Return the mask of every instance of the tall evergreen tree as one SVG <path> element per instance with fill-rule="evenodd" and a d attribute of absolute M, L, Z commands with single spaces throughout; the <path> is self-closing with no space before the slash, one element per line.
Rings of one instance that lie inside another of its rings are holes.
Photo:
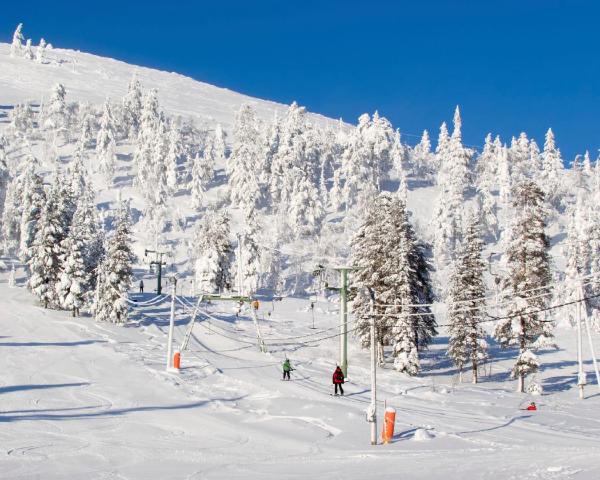
<path fill-rule="evenodd" d="M 134 75 L 129 84 L 127 93 L 123 99 L 123 117 L 125 133 L 127 137 L 133 140 L 137 137 L 141 125 L 142 99 L 143 98 L 141 85 L 138 79 Z"/>
<path fill-rule="evenodd" d="M 112 183 L 116 167 L 116 150 L 114 121 L 109 101 L 106 100 L 103 107 L 103 113 L 100 124 L 100 129 L 97 136 L 96 145 L 96 153 L 98 157 L 99 165 L 99 170 L 104 174 L 107 181 Z"/>
<path fill-rule="evenodd" d="M 60 207 L 61 199 L 61 190 L 60 177 L 57 175 L 50 191 L 38 223 L 35 239 L 30 250 L 28 265 L 31 275 L 28 282 L 28 287 L 38 298 L 45 308 L 52 306 L 58 306 L 55 290 L 61 268 L 60 258 L 62 251 L 60 245 L 65 236 L 64 225 Z"/>
<path fill-rule="evenodd" d="M 473 384 L 478 382 L 478 367 L 487 357 L 487 345 L 482 323 L 485 317 L 485 300 L 483 300 L 486 291 L 484 279 L 484 273 L 485 265 L 482 258 L 483 243 L 480 237 L 479 215 L 473 215 L 470 219 L 465 235 L 465 241 L 455 265 L 450 281 L 450 291 L 447 301 L 449 330 L 450 336 L 448 354 L 458 368 L 462 378 L 463 367 L 470 364 L 473 375 Z"/>
<path fill-rule="evenodd" d="M 129 207 L 122 201 L 116 214 L 116 228 L 113 234 L 108 240 L 106 257 L 100 268 L 97 290 L 96 301 L 94 308 L 96 320 L 106 322 L 121 324 L 125 323 L 128 317 L 127 296 L 130 289 L 133 275 L 132 265 L 135 260 L 131 243 L 131 220 Z"/>
<path fill-rule="evenodd" d="M 258 121 L 252 108 L 248 105 L 242 105 L 236 117 L 234 129 L 234 141 L 231 153 L 227 162 L 227 169 L 231 200 L 232 204 L 242 209 L 247 214 L 259 206 L 261 195 L 261 190 L 259 182 L 260 172 L 260 133 Z"/>
<path fill-rule="evenodd" d="M 194 239 L 194 248 L 192 253 L 195 259 L 194 271 L 196 288 L 202 293 L 210 293 L 229 290 L 231 285 L 230 269 L 232 249 L 229 237 L 230 235 L 229 218 L 227 214 L 208 211 L 198 224 Z"/>
<path fill-rule="evenodd" d="M 524 380 L 527 375 L 538 371 L 539 361 L 533 351 L 545 345 L 548 339 L 552 337 L 552 323 L 546 320 L 544 314 L 536 311 L 546 308 L 550 301 L 549 296 L 540 296 L 540 293 L 549 293 L 551 278 L 549 250 L 549 241 L 545 232 L 546 224 L 546 213 L 544 192 L 532 181 L 526 181 L 516 186 L 513 202 L 514 216 L 507 245 L 506 258 L 508 270 L 504 283 L 504 291 L 512 300 L 507 312 L 507 318 L 498 323 L 495 330 L 495 336 L 504 348 L 515 345 L 519 348 L 519 355 L 512 371 L 512 376 L 518 379 L 518 392 L 524 392 Z"/>
<path fill-rule="evenodd" d="M 376 326 L 380 361 L 381 363 L 384 345 L 392 345 L 395 369 L 413 376 L 419 372 L 418 348 L 426 346 L 436 332 L 436 322 L 428 306 L 417 305 L 431 303 L 433 296 L 429 278 L 430 267 L 425 258 L 423 247 L 416 239 L 403 202 L 399 197 L 384 192 L 378 195 L 372 203 L 367 206 L 363 222 L 352 241 L 352 261 L 362 267 L 355 273 L 355 279 L 360 292 L 352 305 L 357 319 L 357 334 L 363 346 L 370 345 L 369 329 L 371 321 L 370 304 L 364 289 L 369 288 L 374 291 L 376 299 Z"/>

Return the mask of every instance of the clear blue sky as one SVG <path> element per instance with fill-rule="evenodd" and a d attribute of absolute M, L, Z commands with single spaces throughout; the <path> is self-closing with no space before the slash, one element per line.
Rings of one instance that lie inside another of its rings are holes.
<path fill-rule="evenodd" d="M 58 47 L 78 49 L 138 64 L 182 73 L 197 79 L 252 95 L 287 103 L 295 100 L 316 112 L 354 122 L 360 113 L 378 110 L 405 133 L 419 133 L 426 127 L 435 139 L 441 121 L 451 119 L 454 106 L 459 103 L 463 112 L 464 142 L 480 146 L 487 131 L 500 134 L 506 142 L 523 130 L 543 144 L 543 133 L 551 125 L 566 159 L 588 148 L 595 160 L 600 143 L 600 36 L 599 29 L 600 2 L 576 0 L 434 1 L 331 0 L 153 1 L 105 0 L 101 2 L 35 1 L 3 3 L 0 16 L 1 39 L 8 42 L 18 21 L 25 23 L 25 35 L 37 41 L 41 35 Z M 414 137 L 404 138 L 414 144 Z"/>

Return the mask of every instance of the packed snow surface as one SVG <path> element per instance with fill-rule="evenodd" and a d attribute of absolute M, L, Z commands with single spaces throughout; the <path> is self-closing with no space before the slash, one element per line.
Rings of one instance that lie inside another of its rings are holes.
<path fill-rule="evenodd" d="M 407 478 L 430 479 L 564 478 L 593 479 L 600 475 L 600 421 L 597 415 L 600 399 L 596 385 L 588 385 L 586 401 L 577 399 L 575 345 L 572 330 L 557 331 L 563 349 L 543 354 L 544 395 L 535 397 L 539 409 L 535 413 L 523 410 L 531 398 L 514 393 L 514 382 L 507 379 L 512 360 L 496 352 L 481 384 L 458 383 L 456 372 L 443 358 L 443 334 L 424 358 L 424 373 L 417 379 L 399 375 L 389 367 L 378 370 L 379 421 L 383 416 L 383 400 L 397 409 L 394 439 L 389 445 L 370 446 L 365 411 L 370 401 L 370 380 L 367 354 L 351 345 L 349 375 L 344 397 L 332 397 L 331 376 L 337 355 L 337 337 L 309 344 L 277 339 L 317 333 L 312 339 L 327 336 L 337 324 L 338 315 L 317 313 L 316 330 L 310 330 L 312 321 L 302 309 L 304 301 L 290 298 L 272 305 L 263 303 L 258 313 L 269 353 L 259 353 L 248 311 L 236 318 L 228 305 L 214 304 L 208 308 L 212 319 L 203 315 L 194 328 L 189 349 L 183 352 L 181 373 L 170 373 L 165 370 L 166 335 L 168 326 L 169 299 L 136 310 L 135 323 L 122 327 L 95 323 L 90 317 L 72 319 L 67 312 L 43 310 L 24 288 L 9 288 L 4 280 L 0 285 L 0 370 L 0 479 L 88 479 L 337 478 Z M 187 297 L 177 304 L 175 344 L 180 344 L 191 309 L 183 304 L 195 300 Z M 280 365 L 286 354 L 294 369 L 291 382 L 282 382 Z M 321 299 L 319 307 L 326 312 L 332 305 Z M 149 300 L 152 296 L 133 294 L 133 298 Z"/>

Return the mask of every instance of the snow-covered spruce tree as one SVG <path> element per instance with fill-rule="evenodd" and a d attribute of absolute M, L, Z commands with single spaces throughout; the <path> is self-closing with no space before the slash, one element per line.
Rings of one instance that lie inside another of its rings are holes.
<path fill-rule="evenodd" d="M 47 129 L 59 132 L 65 129 L 67 120 L 66 89 L 62 84 L 58 83 L 52 89 L 50 97 L 44 105 L 42 114 L 43 120 L 43 126 Z"/>
<path fill-rule="evenodd" d="M 508 150 L 508 156 L 511 168 L 512 183 L 517 184 L 531 178 L 531 166 L 529 161 L 530 157 L 530 142 L 525 132 L 521 132 L 518 138 L 512 137 L 510 148 Z"/>
<path fill-rule="evenodd" d="M 540 184 L 543 191 L 549 204 L 556 208 L 560 207 L 563 196 L 563 185 L 564 167 L 560 152 L 556 146 L 555 139 L 552 129 L 548 129 L 545 138 L 544 149 L 542 154 L 543 164 L 542 178 Z"/>
<path fill-rule="evenodd" d="M 193 255 L 195 259 L 194 271 L 196 289 L 201 293 L 211 293 L 229 290 L 231 285 L 230 267 L 232 250 L 230 240 L 229 217 L 224 213 L 218 213 L 214 211 L 208 211 L 198 224 L 195 234 L 193 245 Z"/>
<path fill-rule="evenodd" d="M 78 201 L 77 208 L 74 215 L 70 234 L 73 238 L 77 238 L 83 245 L 82 256 L 85 268 L 85 276 L 87 280 L 87 284 L 85 290 L 90 294 L 95 289 L 99 267 L 105 258 L 105 236 L 98 215 L 94 198 L 94 194 L 92 190 L 88 188 L 78 197 Z"/>
<path fill-rule="evenodd" d="M 261 190 L 259 182 L 260 174 L 260 131 L 257 119 L 252 108 L 248 105 L 242 105 L 236 117 L 232 150 L 227 162 L 227 170 L 231 201 L 233 205 L 243 210 L 246 215 L 259 206 L 261 195 Z"/>
<path fill-rule="evenodd" d="M 84 152 L 89 149 L 93 146 L 93 140 L 95 139 L 94 132 L 94 118 L 91 114 L 87 114 L 82 117 L 80 129 L 80 136 L 78 140 L 78 148 Z"/>
<path fill-rule="evenodd" d="M 374 292 L 376 300 L 375 311 L 376 315 L 375 320 L 376 337 L 381 349 L 378 363 L 383 364 L 383 345 L 389 345 L 391 331 L 389 317 L 384 316 L 386 308 L 378 305 L 391 304 L 395 294 L 394 288 L 384 282 L 382 272 L 391 267 L 390 260 L 391 255 L 389 242 L 384 242 L 393 235 L 390 215 L 392 196 L 384 192 L 379 195 L 366 207 L 361 224 L 351 242 L 352 264 L 363 267 L 354 273 L 354 282 L 358 289 L 358 293 L 353 302 L 352 309 L 356 317 L 356 334 L 363 348 L 370 347 L 370 331 L 371 319 L 369 294 L 364 289 L 370 289 Z"/>
<path fill-rule="evenodd" d="M 172 125 L 168 133 L 168 146 L 164 162 L 166 170 L 166 184 L 170 193 L 173 194 L 178 190 L 179 180 L 179 171 L 180 165 L 184 165 L 187 161 L 186 153 L 184 148 L 182 135 L 180 130 L 176 125 Z"/>
<path fill-rule="evenodd" d="M 26 179 L 30 177 L 35 171 L 37 160 L 33 156 L 27 155 L 23 163 L 22 170 L 15 176 L 11 180 L 7 186 L 2 217 L 2 230 L 0 236 L 2 240 L 2 249 L 5 254 L 18 255 L 21 239 L 21 224 L 23 212 L 23 194 L 25 187 Z"/>
<path fill-rule="evenodd" d="M 125 135 L 132 140 L 137 138 L 141 123 L 142 101 L 142 89 L 139 81 L 134 75 L 129 84 L 127 93 L 123 99 L 123 127 L 125 130 Z"/>
<path fill-rule="evenodd" d="M 481 222 L 483 229 L 483 233 L 498 238 L 499 228 L 497 213 L 497 205 L 496 198 L 492 193 L 497 187 L 498 165 L 499 167 L 498 157 L 499 155 L 498 146 L 501 142 L 497 136 L 497 141 L 493 142 L 489 133 L 485 140 L 485 144 L 482 152 L 477 161 L 477 180 L 476 184 Z"/>
<path fill-rule="evenodd" d="M 0 140 L 0 233 L 2 230 L 2 221 L 5 201 L 7 193 L 8 186 L 11 179 L 10 173 L 8 167 L 6 160 L 6 156 L 4 148 Z"/>
<path fill-rule="evenodd" d="M 38 47 L 36 48 L 35 57 L 35 61 L 38 63 L 43 64 L 44 62 L 44 55 L 47 44 L 43 37 L 42 39 L 41 37 Z"/>
<path fill-rule="evenodd" d="M 469 167 L 471 152 L 462 145 L 462 138 L 461 129 L 462 123 L 458 106 L 454 116 L 454 131 L 440 159 L 442 161 L 438 175 L 437 184 L 441 186 L 441 190 L 436 202 L 432 224 L 436 233 L 434 241 L 434 255 L 438 271 L 442 270 L 453 260 L 462 240 L 463 224 L 462 211 L 470 181 L 470 171 Z"/>
<path fill-rule="evenodd" d="M 406 205 L 408 191 L 407 174 L 406 176 L 408 153 L 406 147 L 402 145 L 400 131 L 396 130 L 394 134 L 394 138 L 390 156 L 398 177 L 399 183 L 398 190 L 401 199 Z"/>
<path fill-rule="evenodd" d="M 262 169 L 260 181 L 266 198 L 270 201 L 270 186 L 271 180 L 273 159 L 277 152 L 278 151 L 281 139 L 281 122 L 277 114 L 275 114 L 273 121 L 264 128 L 263 143 L 261 155 L 261 162 Z"/>
<path fill-rule="evenodd" d="M 38 298 L 45 308 L 59 306 L 55 292 L 55 288 L 61 269 L 60 258 L 62 251 L 60 245 L 66 234 L 60 209 L 61 197 L 61 178 L 57 175 L 47 198 L 44 208 L 40 217 L 34 241 L 30 249 L 28 265 L 31 275 L 28 281 L 28 287 Z"/>
<path fill-rule="evenodd" d="M 57 302 L 63 309 L 71 311 L 73 316 L 79 316 L 80 310 L 85 303 L 87 295 L 86 289 L 89 285 L 89 281 L 83 256 L 85 247 L 82 240 L 78 235 L 80 231 L 72 228 L 70 234 L 65 238 L 61 244 L 62 255 L 61 262 L 61 271 L 56 286 Z"/>
<path fill-rule="evenodd" d="M 96 141 L 96 152 L 98 159 L 98 169 L 105 177 L 108 183 L 112 183 L 116 167 L 116 148 L 114 126 L 114 121 L 109 101 L 106 100 L 103 107 L 103 112 Z"/>
<path fill-rule="evenodd" d="M 517 392 L 524 392 L 524 380 L 527 375 L 538 371 L 539 363 L 533 350 L 543 347 L 552 336 L 552 322 L 546 320 L 544 314 L 536 312 L 548 306 L 550 300 L 550 296 L 540 296 L 541 293 L 551 293 L 550 283 L 552 279 L 550 270 L 549 241 L 545 232 L 546 224 L 546 213 L 544 193 L 534 182 L 526 181 L 515 187 L 513 202 L 514 217 L 510 229 L 510 237 L 507 242 L 506 253 L 507 274 L 504 280 L 504 295 L 510 299 L 511 303 L 507 310 L 507 318 L 497 324 L 494 334 L 502 347 L 518 346 L 519 355 L 512 371 L 512 376 L 518 379 Z"/>
<path fill-rule="evenodd" d="M 28 139 L 34 127 L 34 114 L 30 104 L 26 102 L 15 105 L 14 109 L 11 111 L 10 116 L 11 123 L 9 128 L 9 132 L 16 137 L 22 139 Z"/>
<path fill-rule="evenodd" d="M 392 164 L 391 154 L 394 142 L 394 132 L 389 122 L 375 111 L 372 120 L 367 113 L 360 116 L 358 124 L 349 137 L 342 159 L 342 167 L 345 180 L 343 189 L 346 209 L 356 204 L 362 204 L 375 196 L 380 190 L 381 183 L 386 179 Z"/>
<path fill-rule="evenodd" d="M 135 257 L 132 250 L 131 229 L 131 220 L 129 207 L 122 201 L 116 214 L 116 228 L 112 236 L 108 239 L 106 257 L 99 269 L 99 278 L 97 284 L 96 304 L 94 306 L 95 317 L 97 321 L 121 324 L 126 323 L 128 317 L 127 296 L 130 289 L 133 274 L 132 267 Z"/>
<path fill-rule="evenodd" d="M 360 292 L 352 305 L 357 319 L 357 333 L 363 346 L 369 346 L 370 304 L 365 289 L 370 287 L 376 294 L 376 326 L 380 359 L 381 364 L 384 345 L 392 345 L 395 369 L 413 376 L 419 372 L 418 348 L 428 345 L 436 331 L 436 322 L 429 308 L 415 305 L 430 303 L 433 297 L 429 278 L 430 267 L 424 256 L 423 246 L 417 242 L 407 214 L 405 204 L 398 196 L 383 192 L 366 208 L 364 220 L 352 242 L 352 259 L 354 263 L 363 267 L 354 274 Z"/>
<path fill-rule="evenodd" d="M 435 161 L 435 157 L 431 150 L 431 142 L 428 130 L 424 130 L 420 141 L 414 148 L 410 154 L 412 167 L 413 167 L 413 174 L 419 177 L 431 178 L 436 172 Z"/>
<path fill-rule="evenodd" d="M 461 381 L 463 368 L 466 364 L 471 366 L 473 384 L 478 382 L 478 367 L 487 357 L 487 345 L 482 323 L 485 317 L 485 302 L 484 298 L 486 291 L 484 277 L 485 264 L 482 258 L 483 243 L 480 236 L 479 214 L 471 216 L 465 235 L 465 241 L 454 267 L 450 281 L 450 289 L 447 301 L 448 306 L 449 340 L 448 354 L 459 370 Z"/>
<path fill-rule="evenodd" d="M 443 122 L 440 128 L 434 159 L 433 158 L 435 176 L 436 182 L 439 185 L 444 178 L 440 176 L 440 171 L 443 165 L 447 165 L 447 158 L 450 141 L 449 133 L 446 122 Z"/>
<path fill-rule="evenodd" d="M 306 111 L 304 107 L 300 107 L 296 102 L 293 102 L 288 109 L 287 113 L 280 126 L 280 137 L 278 143 L 277 149 L 271 159 L 269 181 L 269 193 L 271 209 L 275 212 L 285 211 L 290 201 L 293 184 L 292 172 L 294 167 L 294 162 L 298 152 L 302 152 L 304 141 L 302 137 L 306 128 Z"/>
<path fill-rule="evenodd" d="M 203 177 L 209 181 L 212 181 L 215 174 L 214 172 L 216 165 L 224 165 L 226 160 L 227 151 L 226 140 L 226 136 L 220 124 L 216 124 L 213 134 L 208 136 L 208 141 L 203 152 L 204 162 L 203 164 L 204 168 Z"/>
<path fill-rule="evenodd" d="M 258 244 L 260 234 L 261 230 L 258 217 L 254 212 L 252 212 L 246 217 L 243 231 L 239 238 L 241 245 L 242 276 L 241 280 L 243 288 L 241 294 L 248 295 L 252 295 L 256 293 L 260 285 L 261 273 L 261 255 Z M 240 254 L 239 248 L 236 254 Z"/>
<path fill-rule="evenodd" d="M 19 257 L 21 261 L 27 263 L 30 257 L 31 249 L 35 240 L 39 221 L 46 202 L 46 194 L 44 188 L 42 177 L 32 169 L 27 171 L 22 192 L 21 201 L 22 213 L 21 217 L 20 232 Z"/>
<path fill-rule="evenodd" d="M 24 37 L 22 33 L 23 24 L 19 22 L 13 35 L 10 56 L 15 57 L 22 56 Z"/>
<path fill-rule="evenodd" d="M 27 39 L 26 44 L 23 50 L 23 58 L 27 59 L 28 60 L 33 60 L 34 58 L 34 54 L 33 52 L 31 39 Z"/>
<path fill-rule="evenodd" d="M 335 168 L 333 175 L 333 184 L 331 189 L 329 193 L 329 204 L 332 209 L 335 212 L 339 211 L 343 202 L 343 192 L 341 186 L 341 168 Z"/>
<path fill-rule="evenodd" d="M 140 130 L 137 138 L 136 149 L 134 153 L 134 162 L 136 166 L 136 176 L 135 183 L 137 187 L 145 193 L 150 190 L 149 180 L 152 176 L 154 172 L 154 166 L 155 142 L 160 119 L 157 91 L 153 88 L 144 96 L 140 122 Z"/>

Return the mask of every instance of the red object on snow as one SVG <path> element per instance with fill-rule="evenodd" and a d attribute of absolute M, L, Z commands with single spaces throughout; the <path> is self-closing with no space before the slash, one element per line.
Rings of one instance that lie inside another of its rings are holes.
<path fill-rule="evenodd" d="M 537 409 L 537 407 L 535 403 L 533 401 L 527 408 L 528 411 L 536 411 Z"/>
<path fill-rule="evenodd" d="M 344 382 L 344 376 L 342 371 L 340 367 L 338 366 L 334 372 L 333 375 L 333 379 L 332 377 L 333 384 L 343 384 Z"/>

